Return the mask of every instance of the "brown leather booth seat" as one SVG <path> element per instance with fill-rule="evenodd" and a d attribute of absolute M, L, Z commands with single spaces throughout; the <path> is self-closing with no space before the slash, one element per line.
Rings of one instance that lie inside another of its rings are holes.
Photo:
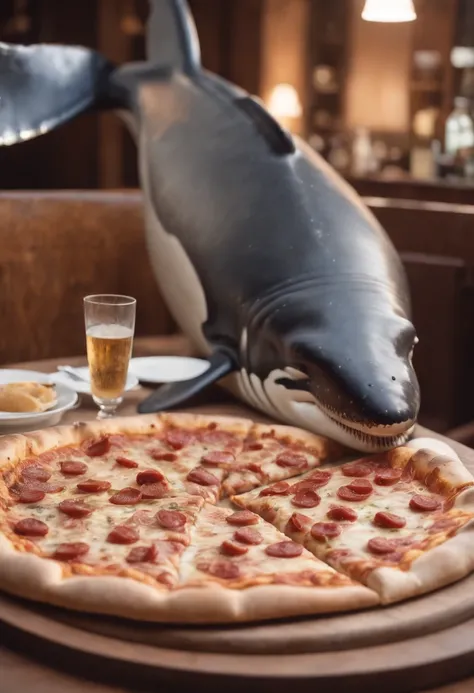
<path fill-rule="evenodd" d="M 90 293 L 120 293 L 134 296 L 137 300 L 136 336 L 166 334 L 174 331 L 172 322 L 162 300 L 152 273 L 145 246 L 140 191 L 112 191 L 0 192 L 0 363 L 73 355 L 85 352 L 84 320 L 82 298 Z"/>

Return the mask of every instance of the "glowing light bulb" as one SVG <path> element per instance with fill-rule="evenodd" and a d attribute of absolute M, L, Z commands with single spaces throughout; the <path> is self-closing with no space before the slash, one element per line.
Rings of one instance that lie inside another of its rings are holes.
<path fill-rule="evenodd" d="M 384 22 L 388 23 L 407 22 L 415 20 L 417 16 L 414 7 L 413 0 L 366 0 L 364 8 L 361 15 L 363 20 L 374 22 Z"/>
<path fill-rule="evenodd" d="M 276 118 L 299 118 L 302 114 L 302 106 L 297 91 L 291 84 L 282 83 L 275 86 L 271 92 L 268 102 L 268 111 Z"/>

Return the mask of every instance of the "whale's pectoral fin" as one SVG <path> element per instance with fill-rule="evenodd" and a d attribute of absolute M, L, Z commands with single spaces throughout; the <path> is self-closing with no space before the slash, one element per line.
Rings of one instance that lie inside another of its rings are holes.
<path fill-rule="evenodd" d="M 109 74 L 115 69 L 103 56 L 88 48 L 54 45 L 37 45 L 25 46 L 0 43 L 0 145 L 10 145 L 39 136 L 59 126 L 92 107 L 108 107 Z"/>
<path fill-rule="evenodd" d="M 209 359 L 209 367 L 205 372 L 194 378 L 184 381 L 164 384 L 139 404 L 137 408 L 139 413 L 149 413 L 167 410 L 177 406 L 199 393 L 206 387 L 214 383 L 235 369 L 235 363 L 228 354 L 221 352 L 215 352 Z"/>

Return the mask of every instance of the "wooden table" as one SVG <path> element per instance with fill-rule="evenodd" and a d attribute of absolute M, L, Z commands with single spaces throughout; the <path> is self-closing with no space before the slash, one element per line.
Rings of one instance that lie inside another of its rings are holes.
<path fill-rule="evenodd" d="M 71 676 L 66 672 L 61 670 L 61 663 L 54 669 L 44 665 L 34 659 L 34 654 L 16 650 L 14 644 L 5 642 L 6 638 L 2 638 L 2 631 L 0 625 L 0 693 L 16 693 L 16 691 L 34 691 L 34 693 L 117 693 L 139 689 L 115 687 L 95 682 L 94 672 L 84 672 L 87 678 L 81 679 Z M 157 339 L 137 339 L 134 348 L 134 356 L 165 354 L 190 355 L 191 351 L 186 341 L 181 337 L 165 337 Z M 53 372 L 60 363 L 79 365 L 85 364 L 85 357 L 76 357 L 35 362 L 14 365 L 44 372 Z M 80 410 L 69 411 L 64 417 L 62 423 L 69 423 L 79 420 L 94 419 L 98 411 L 90 398 L 84 398 Z M 119 414 L 135 414 L 137 403 L 147 395 L 147 390 L 142 387 L 127 394 Z M 474 693 L 474 677 L 461 682 L 428 691 L 426 693 Z M 459 444 L 446 440 L 444 437 L 419 428 L 417 435 L 433 435 L 451 444 L 463 458 L 474 465 L 474 451 Z M 213 392 L 228 413 L 234 413 L 236 405 L 220 392 Z M 195 404 L 202 411 L 206 411 L 207 405 L 198 400 Z M 471 637 L 474 638 L 474 623 Z M 166 692 L 161 688 L 162 693 Z"/>

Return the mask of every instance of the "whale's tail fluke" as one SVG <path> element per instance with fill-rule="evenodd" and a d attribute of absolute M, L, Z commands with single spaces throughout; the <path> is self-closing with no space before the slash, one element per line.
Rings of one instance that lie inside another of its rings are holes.
<path fill-rule="evenodd" d="M 147 57 L 148 61 L 157 65 L 169 67 L 192 75 L 199 70 L 201 61 L 199 41 L 194 21 L 185 0 L 150 0 L 150 12 L 147 28 Z"/>
<path fill-rule="evenodd" d="M 94 107 L 106 108 L 113 105 L 109 87 L 109 77 L 114 68 L 106 59 L 90 49 L 72 46 L 44 45 L 23 46 L 0 43 L 0 145 L 9 145 L 24 141 L 43 134 L 70 120 L 81 113 Z"/>
<path fill-rule="evenodd" d="M 174 71 L 181 71 L 191 75 L 200 70 L 200 48 L 195 26 L 185 0 L 151 0 L 147 31 L 147 63 L 139 63 L 117 68 L 97 52 L 83 47 L 39 44 L 28 46 L 0 43 L 0 146 L 15 144 L 44 134 L 90 109 L 129 108 L 134 88 L 142 79 L 165 77 Z"/>

